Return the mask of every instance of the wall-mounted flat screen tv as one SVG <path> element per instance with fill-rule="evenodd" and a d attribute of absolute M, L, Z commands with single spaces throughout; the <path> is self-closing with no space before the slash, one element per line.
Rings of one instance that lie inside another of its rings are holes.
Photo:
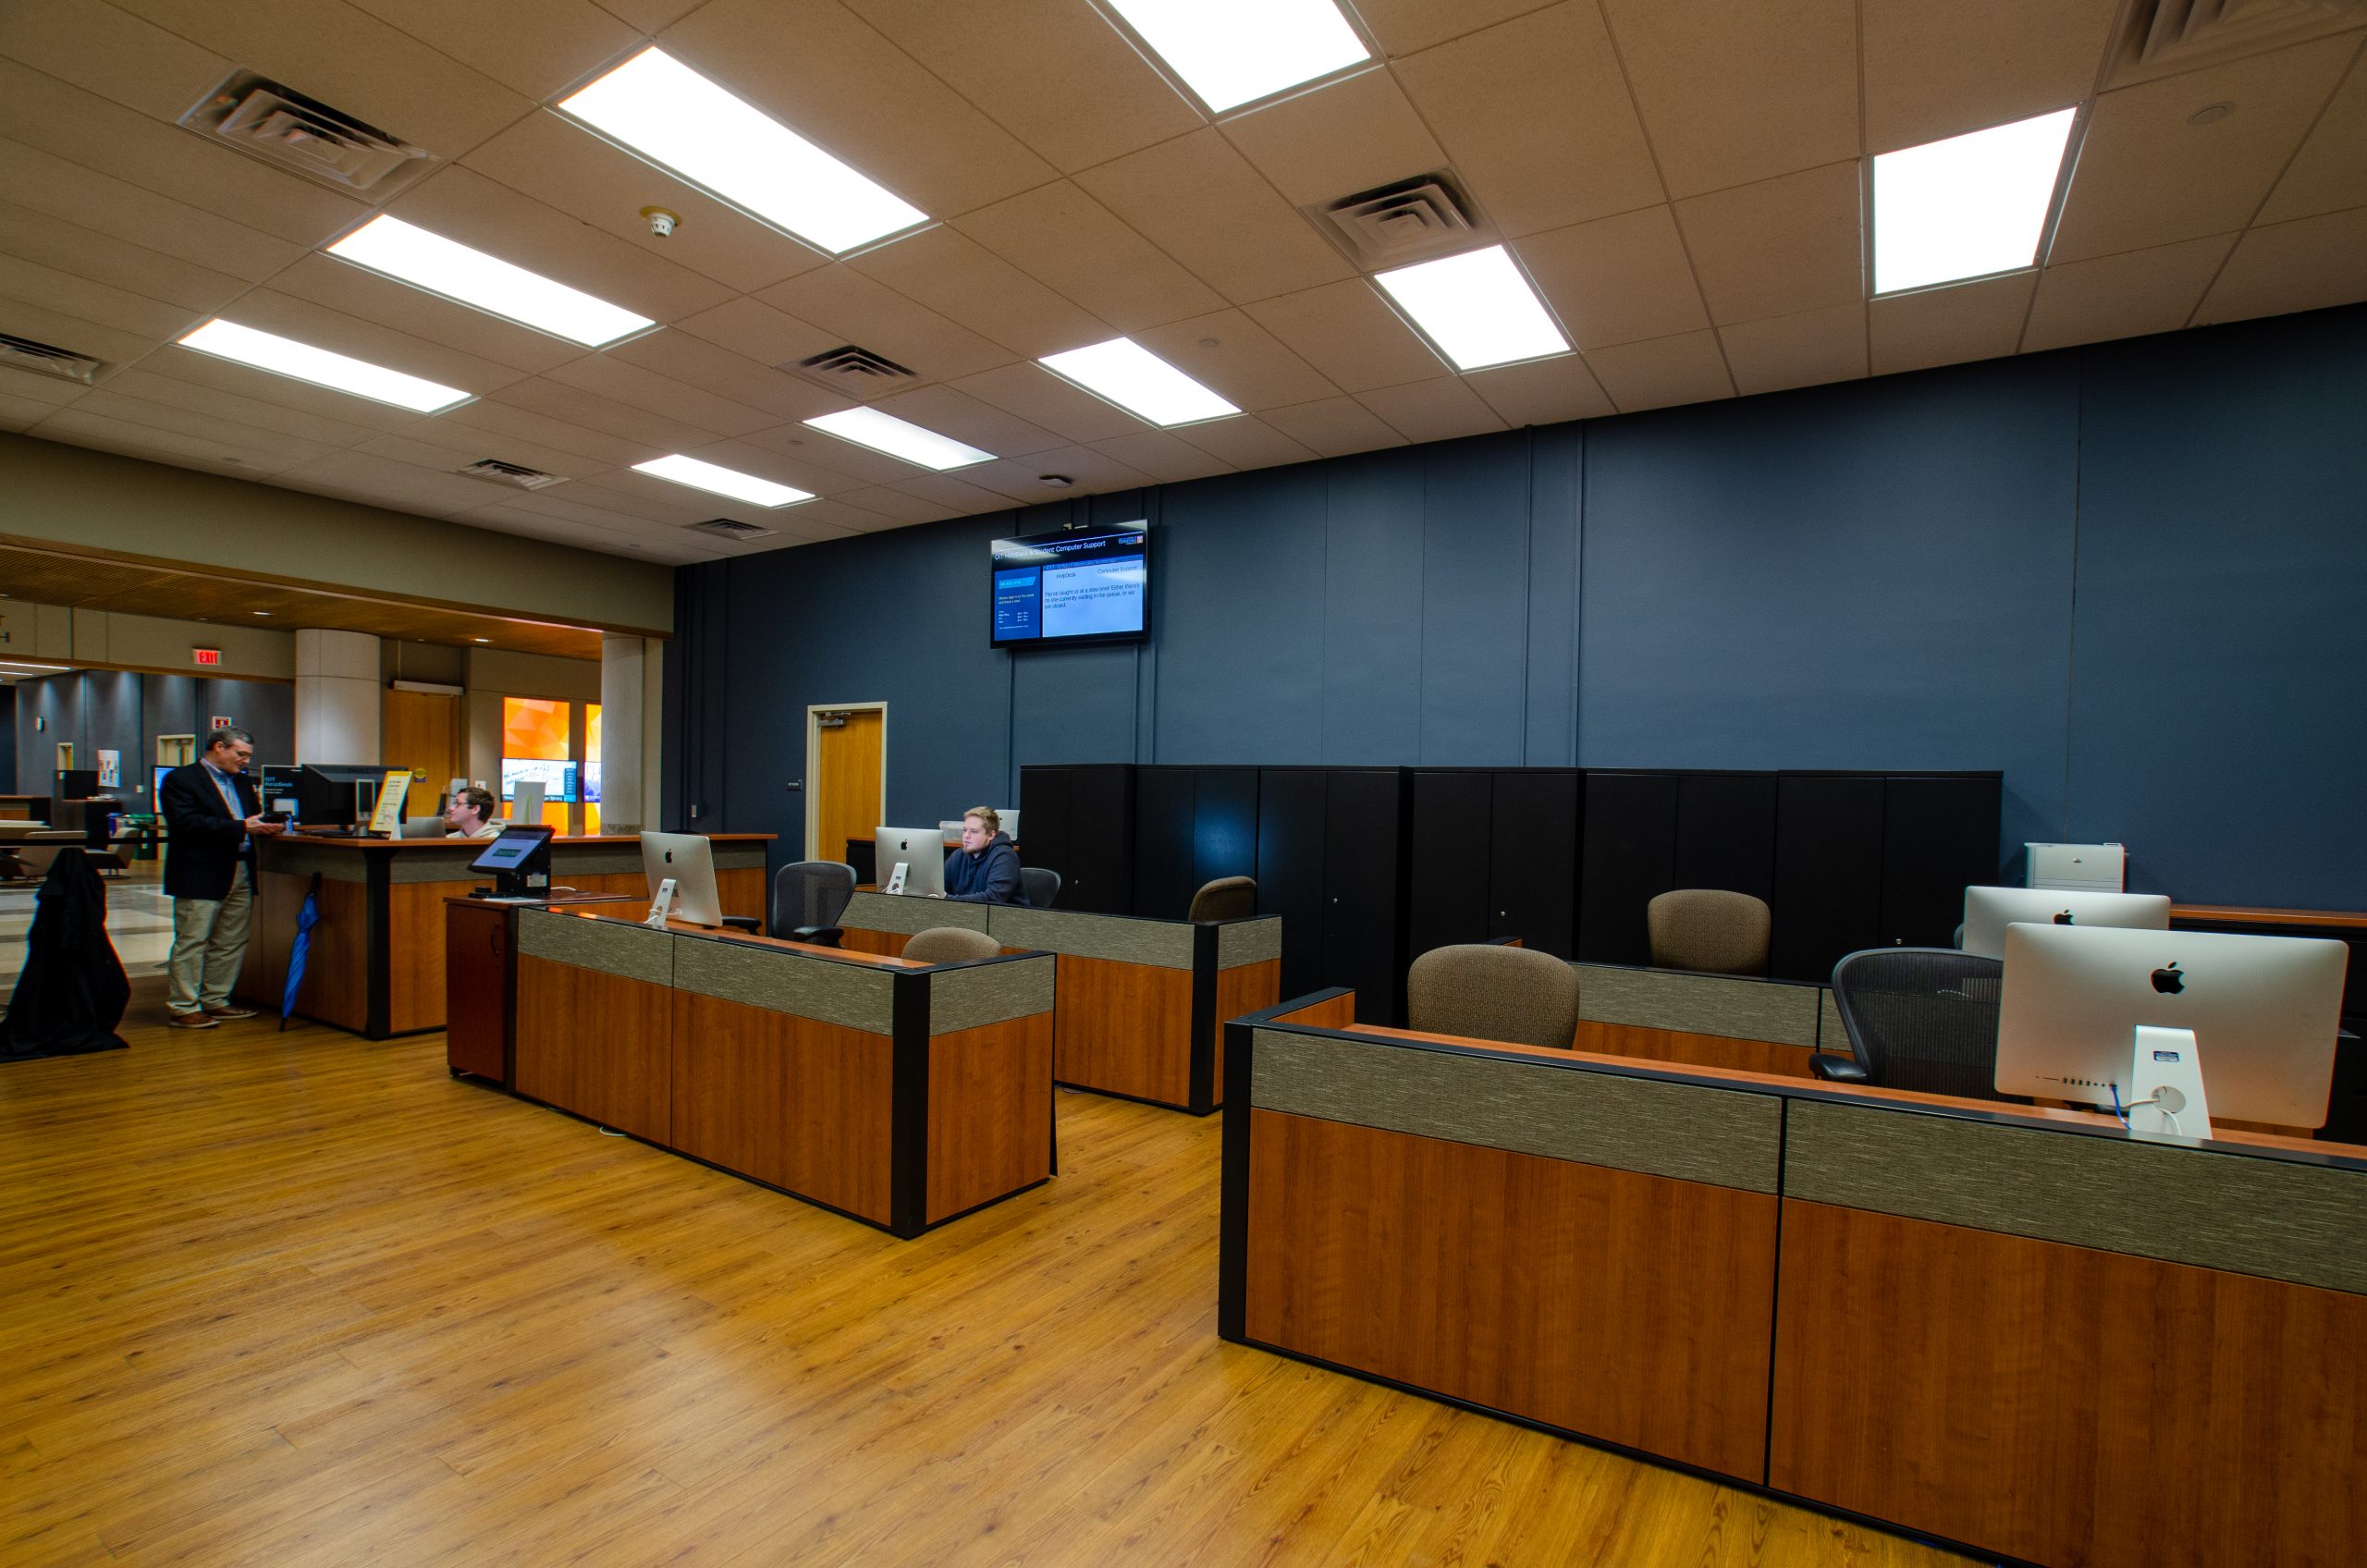
<path fill-rule="evenodd" d="M 506 758 L 502 759 L 502 799 L 514 799 L 518 783 L 523 780 L 538 781 L 545 785 L 545 802 L 574 802 L 577 798 L 577 764 L 572 761 Z"/>
<path fill-rule="evenodd" d="M 1150 597 L 1148 528 L 1146 522 L 1134 523 L 995 541 L 992 546 L 992 645 L 1000 649 L 1142 641 L 1149 632 Z"/>

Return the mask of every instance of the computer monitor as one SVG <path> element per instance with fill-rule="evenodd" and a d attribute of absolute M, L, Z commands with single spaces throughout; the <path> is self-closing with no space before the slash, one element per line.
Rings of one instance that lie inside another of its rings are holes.
<path fill-rule="evenodd" d="M 888 890 L 895 881 L 896 867 L 901 864 L 906 870 L 899 892 L 910 895 L 938 894 L 944 891 L 943 870 L 947 851 L 939 827 L 879 827 L 875 829 L 875 871 L 880 890 Z"/>
<path fill-rule="evenodd" d="M 1999 1092 L 2104 1107 L 2130 1102 L 2138 1026 L 2192 1031 L 2211 1117 L 2310 1129 L 2324 1123 L 2348 953 L 2346 943 L 2325 939 L 2012 923 L 2005 931 L 1995 1083 Z"/>
<path fill-rule="evenodd" d="M 495 875 L 497 898 L 533 898 L 548 892 L 550 878 L 550 844 L 554 830 L 547 824 L 515 825 L 505 828 L 471 864 L 470 870 Z"/>
<path fill-rule="evenodd" d="M 645 879 L 650 896 L 655 901 L 662 883 L 670 877 L 676 885 L 671 913 L 678 918 L 701 926 L 718 927 L 723 924 L 709 839 L 700 835 L 645 832 L 640 835 Z"/>
<path fill-rule="evenodd" d="M 405 839 L 423 839 L 439 840 L 448 837 L 448 827 L 446 820 L 441 815 L 407 815 L 402 821 L 399 836 Z"/>
<path fill-rule="evenodd" d="M 2003 958 L 2005 925 L 2019 923 L 2162 930 L 2168 929 L 2170 900 L 2164 895 L 2054 890 L 2041 888 L 1972 886 L 1966 888 L 1961 947 L 1968 953 L 1989 958 Z"/>
<path fill-rule="evenodd" d="M 293 765 L 265 765 L 256 769 L 260 782 L 260 791 L 264 810 L 284 812 L 292 819 L 299 816 L 300 769 Z"/>
<path fill-rule="evenodd" d="M 174 765 L 154 765 L 152 769 L 150 790 L 151 810 L 161 810 L 161 793 L 166 776 L 174 770 Z M 266 802 L 265 809 L 270 809 Z"/>
<path fill-rule="evenodd" d="M 297 820 L 304 825 L 356 827 L 368 824 L 374 807 L 377 789 L 386 770 L 374 765 L 334 765 L 304 764 L 297 769 Z"/>

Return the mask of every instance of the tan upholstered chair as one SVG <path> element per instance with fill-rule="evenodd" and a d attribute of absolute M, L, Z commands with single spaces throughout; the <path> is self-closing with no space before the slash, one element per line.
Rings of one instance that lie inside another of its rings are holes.
<path fill-rule="evenodd" d="M 1572 1048 L 1579 1011 L 1579 981 L 1571 964 L 1542 951 L 1489 944 L 1442 946 L 1418 957 L 1410 967 L 1407 979 L 1408 1022 L 1417 1031 L 1536 1046 Z"/>
<path fill-rule="evenodd" d="M 924 930 L 909 937 L 901 956 L 916 962 L 936 963 L 957 962 L 998 956 L 1001 950 L 1000 943 L 987 933 L 954 927 L 936 927 Z"/>
<path fill-rule="evenodd" d="M 1186 919 L 1195 922 L 1219 921 L 1247 918 L 1256 914 L 1257 883 L 1252 877 L 1230 876 L 1209 881 L 1195 892 Z"/>
<path fill-rule="evenodd" d="M 1771 920 L 1769 905 L 1756 897 L 1734 891 L 1695 888 L 1663 892 L 1648 904 L 1647 918 L 1651 966 L 1711 974 L 1764 975 L 1768 969 Z"/>

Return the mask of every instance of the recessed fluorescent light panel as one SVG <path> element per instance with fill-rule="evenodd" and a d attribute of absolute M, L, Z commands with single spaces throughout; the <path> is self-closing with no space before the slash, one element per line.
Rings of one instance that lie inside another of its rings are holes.
<path fill-rule="evenodd" d="M 1331 0 L 1104 0 L 1214 112 L 1222 112 L 1367 60 L 1369 52 Z"/>
<path fill-rule="evenodd" d="M 388 215 L 380 215 L 327 249 L 329 253 L 424 290 L 590 348 L 600 348 L 657 324 L 578 290 Z"/>
<path fill-rule="evenodd" d="M 1122 337 L 1097 345 L 1043 357 L 1036 362 L 1077 385 L 1155 424 L 1173 426 L 1238 415 L 1239 408 L 1137 345 Z"/>
<path fill-rule="evenodd" d="M 1458 370 L 1467 371 L 1569 352 L 1572 347 L 1502 245 L 1376 275 L 1375 280 Z"/>
<path fill-rule="evenodd" d="M 860 407 L 803 422 L 837 437 L 940 472 L 992 459 L 994 455 L 870 408 Z"/>
<path fill-rule="evenodd" d="M 1873 161 L 1875 293 L 1884 294 L 2030 267 L 2034 263 L 2077 109 L 2068 108 L 2022 121 L 1876 156 Z"/>
<path fill-rule="evenodd" d="M 434 413 L 472 399 L 472 394 L 281 337 L 215 319 L 178 339 L 181 345 L 219 358 L 422 413 Z"/>
<path fill-rule="evenodd" d="M 756 109 L 653 46 L 556 106 L 640 155 L 752 214 L 837 255 L 927 221 L 926 214 Z"/>
<path fill-rule="evenodd" d="M 811 493 L 681 455 L 678 454 L 632 465 L 634 470 L 669 482 L 769 508 L 777 508 L 814 498 Z"/>

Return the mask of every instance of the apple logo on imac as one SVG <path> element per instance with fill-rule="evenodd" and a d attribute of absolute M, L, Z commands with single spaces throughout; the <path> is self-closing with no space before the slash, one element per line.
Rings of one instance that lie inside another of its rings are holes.
<path fill-rule="evenodd" d="M 2174 960 L 2166 968 L 2157 968 L 2152 972 L 2151 980 L 2153 989 L 2158 993 L 2165 995 L 2177 995 L 2183 992 L 2184 976 Z"/>

